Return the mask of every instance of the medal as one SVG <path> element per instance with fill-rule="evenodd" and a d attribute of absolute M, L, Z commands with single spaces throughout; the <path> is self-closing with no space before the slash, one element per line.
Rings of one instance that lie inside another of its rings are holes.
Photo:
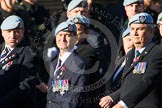
<path fill-rule="evenodd" d="M 140 62 L 135 66 L 134 67 L 133 73 L 136 74 L 143 74 L 145 72 L 147 63 L 145 62 Z"/>
<path fill-rule="evenodd" d="M 67 79 L 63 80 L 58 80 L 52 81 L 52 86 L 53 88 L 52 89 L 53 93 L 59 92 L 61 96 L 62 95 L 66 93 L 65 92 L 69 90 L 69 80 Z"/>

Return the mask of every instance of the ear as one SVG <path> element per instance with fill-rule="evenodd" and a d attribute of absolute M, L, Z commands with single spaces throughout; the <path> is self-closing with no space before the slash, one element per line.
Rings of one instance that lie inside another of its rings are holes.
<path fill-rule="evenodd" d="M 70 16 L 70 12 L 68 11 L 67 10 L 66 14 L 69 19 Z"/>
<path fill-rule="evenodd" d="M 160 26 L 161 25 L 157 24 L 157 28 L 160 28 Z"/>
<path fill-rule="evenodd" d="M 5 35 L 3 30 L 1 30 L 2 34 L 2 37 L 4 37 L 4 35 Z"/>
<path fill-rule="evenodd" d="M 152 27 L 150 27 L 150 33 L 153 34 L 154 32 L 154 28 Z"/>
<path fill-rule="evenodd" d="M 127 7 L 128 6 L 124 6 L 125 11 Z"/>

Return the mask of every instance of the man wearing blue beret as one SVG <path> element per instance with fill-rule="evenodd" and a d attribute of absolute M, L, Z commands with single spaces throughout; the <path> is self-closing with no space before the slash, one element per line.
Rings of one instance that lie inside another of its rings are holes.
<path fill-rule="evenodd" d="M 123 28 L 122 29 L 123 31 L 127 29 L 128 27 L 128 23 L 131 18 L 136 14 L 140 13 L 144 11 L 144 1 L 142 0 L 124 0 L 123 5 L 124 6 L 127 17 L 127 18 L 123 23 Z M 117 57 L 116 62 L 118 62 L 118 58 L 119 59 L 123 56 L 125 55 L 125 51 L 121 48 L 123 46 L 122 43 L 123 45 L 122 41 L 122 37 L 120 37 L 119 40 L 119 47 Z"/>
<path fill-rule="evenodd" d="M 128 17 L 128 20 L 125 21 L 124 26 L 124 30 L 128 27 L 128 23 L 131 18 L 132 17 L 136 14 L 140 13 L 144 11 L 144 1 L 142 0 L 124 0 L 123 5 L 125 9 L 127 17 Z"/>
<path fill-rule="evenodd" d="M 84 72 L 85 66 L 85 61 L 80 57 L 76 51 L 77 47 L 75 45 L 77 41 L 76 31 L 76 27 L 74 23 L 66 21 L 58 25 L 55 31 L 56 40 L 56 44 L 59 49 L 59 53 L 56 59 L 52 60 L 50 64 L 49 65 L 50 69 L 48 87 L 47 100 L 47 104 L 46 108 L 89 108 L 84 101 L 86 96 L 88 99 L 88 95 L 84 88 L 87 84 L 87 80 L 86 76 Z"/>
<path fill-rule="evenodd" d="M 11 15 L 4 20 L 1 25 L 2 36 L 3 36 L 5 42 L 4 43 L 0 45 L 0 83 L 1 87 L 0 92 L 0 107 L 3 108 L 36 108 L 35 97 L 34 88 L 38 81 L 37 80 L 36 76 L 37 72 L 37 68 L 36 53 L 34 53 L 30 47 L 25 44 L 23 39 L 24 37 L 24 25 L 23 20 L 19 17 L 15 15 Z"/>
<path fill-rule="evenodd" d="M 161 108 L 162 106 L 161 101 L 162 103 L 162 86 L 160 86 L 162 82 L 161 78 L 162 76 L 161 69 L 162 71 L 162 49 L 152 41 L 153 33 L 153 19 L 151 15 L 146 13 L 139 13 L 141 14 L 137 14 L 130 19 L 129 24 L 130 29 L 130 33 L 133 43 L 135 47 L 127 54 L 127 58 L 126 63 L 121 80 L 122 80 L 121 88 L 108 96 L 107 95 L 108 102 L 101 107 L 103 107 L 106 105 L 108 108 L 112 103 L 112 101 L 115 105 L 114 104 L 113 108 Z"/>

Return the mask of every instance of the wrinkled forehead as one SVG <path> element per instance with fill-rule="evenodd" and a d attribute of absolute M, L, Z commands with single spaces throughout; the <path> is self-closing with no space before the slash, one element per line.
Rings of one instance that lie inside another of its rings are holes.
<path fill-rule="evenodd" d="M 70 32 L 62 30 L 58 32 L 56 36 L 56 37 L 60 35 L 72 35 L 73 33 L 74 32 Z"/>
<path fill-rule="evenodd" d="M 3 30 L 1 31 L 12 32 L 10 31 L 16 32 L 20 32 L 25 30 L 23 29 L 11 29 L 9 30 Z"/>
<path fill-rule="evenodd" d="M 143 24 L 133 23 L 129 26 L 130 28 L 130 32 L 131 34 L 131 30 L 134 29 L 140 29 L 148 27 L 148 25 L 147 24 Z"/>
<path fill-rule="evenodd" d="M 124 6 L 126 7 L 139 6 L 143 6 L 143 4 L 141 3 L 136 3 L 138 2 L 134 3 Z"/>

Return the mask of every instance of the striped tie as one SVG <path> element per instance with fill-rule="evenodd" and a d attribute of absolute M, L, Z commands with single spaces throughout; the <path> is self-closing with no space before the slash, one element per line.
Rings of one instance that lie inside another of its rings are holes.
<path fill-rule="evenodd" d="M 140 54 L 141 53 L 137 50 L 136 49 L 135 54 L 134 62 L 137 62 L 139 58 Z"/>
<path fill-rule="evenodd" d="M 56 68 L 57 69 L 61 66 L 61 62 L 62 62 L 59 58 L 58 61 Z"/>
<path fill-rule="evenodd" d="M 61 62 L 62 62 L 59 58 L 56 66 L 55 69 L 54 77 L 55 75 L 56 77 L 59 73 L 59 71 L 57 71 L 61 66 Z"/>
<path fill-rule="evenodd" d="M 6 48 L 2 51 L 1 56 L 1 60 L 6 57 L 10 50 L 8 49 L 10 48 L 4 47 Z"/>

